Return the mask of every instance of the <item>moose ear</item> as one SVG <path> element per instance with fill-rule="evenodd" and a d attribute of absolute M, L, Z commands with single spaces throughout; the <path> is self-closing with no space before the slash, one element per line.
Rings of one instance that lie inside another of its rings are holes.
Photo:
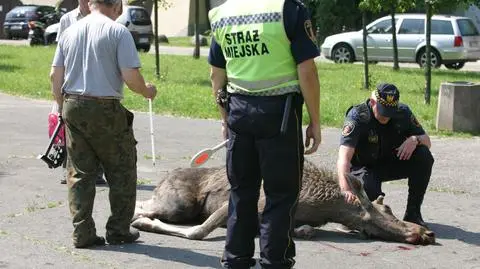
<path fill-rule="evenodd" d="M 355 176 L 351 174 L 347 174 L 347 179 L 348 183 L 350 186 L 355 195 L 358 195 L 358 192 L 363 189 L 363 184 L 361 180 Z"/>
<path fill-rule="evenodd" d="M 372 204 L 369 199 L 363 188 L 363 184 L 361 180 L 355 176 L 350 173 L 346 175 L 347 181 L 352 191 L 357 197 L 359 200 L 361 205 L 368 211 L 373 207 Z"/>
<path fill-rule="evenodd" d="M 379 195 L 379 197 L 373 202 L 379 205 L 383 205 L 384 197 L 383 195 Z"/>

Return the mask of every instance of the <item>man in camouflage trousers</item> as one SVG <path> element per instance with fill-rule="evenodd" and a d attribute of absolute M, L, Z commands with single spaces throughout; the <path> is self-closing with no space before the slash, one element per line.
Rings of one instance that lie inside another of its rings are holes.
<path fill-rule="evenodd" d="M 137 172 L 136 167 L 136 142 L 132 128 L 133 116 L 120 102 L 123 97 L 123 81 L 133 91 L 147 98 L 153 99 L 156 94 L 156 87 L 145 82 L 139 70 L 141 66 L 132 36 L 126 28 L 114 21 L 121 14 L 122 8 L 121 0 L 89 0 L 91 14 L 69 27 L 60 37 L 51 70 L 52 91 L 66 124 L 67 145 L 68 193 L 69 206 L 73 221 L 73 243 L 76 248 L 83 248 L 105 244 L 105 238 L 97 236 L 92 214 L 96 190 L 94 185 L 98 169 L 102 164 L 109 187 L 109 196 L 111 211 L 106 227 L 106 240 L 111 244 L 132 243 L 140 237 L 138 231 L 129 227 L 135 209 Z"/>

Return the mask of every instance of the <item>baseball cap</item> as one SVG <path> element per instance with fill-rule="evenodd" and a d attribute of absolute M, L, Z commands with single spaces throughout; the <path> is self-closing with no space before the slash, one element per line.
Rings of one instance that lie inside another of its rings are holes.
<path fill-rule="evenodd" d="M 394 117 L 398 108 L 400 94 L 396 86 L 392 84 L 386 83 L 380 83 L 376 88 L 375 95 L 377 99 L 377 109 L 380 115 L 387 117 Z"/>

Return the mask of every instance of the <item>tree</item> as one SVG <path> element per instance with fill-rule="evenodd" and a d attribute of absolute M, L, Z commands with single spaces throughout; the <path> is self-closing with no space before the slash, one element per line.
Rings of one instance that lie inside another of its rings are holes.
<path fill-rule="evenodd" d="M 159 37 L 158 28 L 158 9 L 159 5 L 165 9 L 169 8 L 172 4 L 166 0 L 128 0 L 127 3 L 129 5 L 136 5 L 141 6 L 147 9 L 150 15 L 153 7 L 154 14 L 154 36 L 155 58 L 155 62 L 156 66 L 155 73 L 156 78 L 159 79 L 160 77 L 160 73 L 159 50 L 159 46 L 158 35 Z"/>
<path fill-rule="evenodd" d="M 425 100 L 425 104 L 430 104 L 431 94 L 431 46 L 430 42 L 431 38 L 431 19 L 432 15 L 440 10 L 444 10 L 456 8 L 462 5 L 468 5 L 473 4 L 480 5 L 480 0 L 425 0 L 426 16 L 426 23 L 427 27 L 426 32 L 426 50 L 427 62 L 425 68 L 425 94 L 424 92 Z"/>
<path fill-rule="evenodd" d="M 416 3 L 416 0 L 363 0 L 360 4 L 361 9 L 368 10 L 372 12 L 377 13 L 384 11 L 389 13 L 391 17 L 392 31 L 392 43 L 394 63 L 393 70 L 399 70 L 398 51 L 397 38 L 396 31 L 396 27 L 395 12 L 405 12 L 415 7 Z"/>
<path fill-rule="evenodd" d="M 365 0 L 361 2 L 360 1 L 359 8 L 362 12 L 362 21 L 363 51 L 364 75 L 364 88 L 368 90 L 370 86 L 369 71 L 368 51 L 367 36 L 368 35 L 366 27 L 367 21 L 367 12 L 370 11 L 374 11 L 379 9 L 374 6 L 371 6 L 372 2 L 373 1 L 365 1 Z"/>

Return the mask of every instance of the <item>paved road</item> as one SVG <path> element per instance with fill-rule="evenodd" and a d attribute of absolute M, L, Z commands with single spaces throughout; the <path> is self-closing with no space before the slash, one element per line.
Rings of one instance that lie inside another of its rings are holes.
<path fill-rule="evenodd" d="M 193 48 L 189 47 L 181 47 L 163 46 L 159 46 L 159 54 L 182 55 L 188 56 L 193 54 Z M 466 63 L 462 71 L 480 71 L 480 61 L 475 62 L 470 62 Z M 17 45 L 21 46 L 28 45 L 28 42 L 25 40 L 0 40 L 0 44 L 13 45 Z M 419 68 L 418 64 L 410 63 L 401 63 L 400 66 L 402 68 Z M 208 48 L 202 47 L 200 51 L 200 56 L 208 56 Z M 333 62 L 327 59 L 322 56 L 318 56 L 316 61 L 328 62 L 332 63 Z M 380 62 L 379 65 L 389 66 L 393 66 L 393 63 L 389 62 Z M 153 46 L 149 53 L 153 54 L 156 52 Z M 360 61 L 355 64 L 362 64 Z M 442 69 L 446 69 L 442 64 Z"/>
<path fill-rule="evenodd" d="M 34 157 L 43 151 L 47 141 L 47 115 L 51 107 L 51 101 L 41 101 L 9 96 L 0 93 L 0 250 L 0 268 L 175 268 L 219 268 L 219 258 L 223 249 L 225 229 L 218 229 L 204 241 L 192 241 L 158 234 L 142 233 L 139 244 L 120 246 L 107 246 L 94 249 L 75 250 L 71 245 L 70 237 L 72 229 L 66 201 L 67 194 L 65 185 L 59 185 L 61 170 L 50 170 L 40 161 Z M 345 268 L 480 268 L 480 172 L 477 165 L 480 155 L 480 138 L 467 139 L 433 138 L 433 153 L 436 159 L 430 190 L 425 199 L 424 216 L 436 233 L 438 244 L 431 246 L 417 246 L 368 240 L 335 232 L 333 223 L 318 229 L 316 237 L 310 241 L 297 240 L 297 269 Z M 151 162 L 143 156 L 150 155 L 149 119 L 146 113 L 135 113 L 134 129 L 138 144 L 138 174 L 145 184 L 138 186 L 138 199 L 146 199 L 165 172 L 177 167 L 186 167 L 191 156 L 202 148 L 218 144 L 220 131 L 219 122 L 208 120 L 199 120 L 161 116 L 154 116 L 156 146 L 158 159 L 156 169 L 152 169 Z M 310 157 L 313 161 L 334 167 L 338 142 L 339 129 L 325 129 L 323 133 L 323 143 L 317 153 Z M 406 186 L 404 181 L 385 185 L 386 201 L 397 215 L 401 216 L 405 208 Z M 108 217 L 108 187 L 97 187 L 94 216 L 99 234 L 106 232 L 104 226 Z M 223 161 L 223 152 L 219 152 L 207 165 L 220 165 Z"/>

